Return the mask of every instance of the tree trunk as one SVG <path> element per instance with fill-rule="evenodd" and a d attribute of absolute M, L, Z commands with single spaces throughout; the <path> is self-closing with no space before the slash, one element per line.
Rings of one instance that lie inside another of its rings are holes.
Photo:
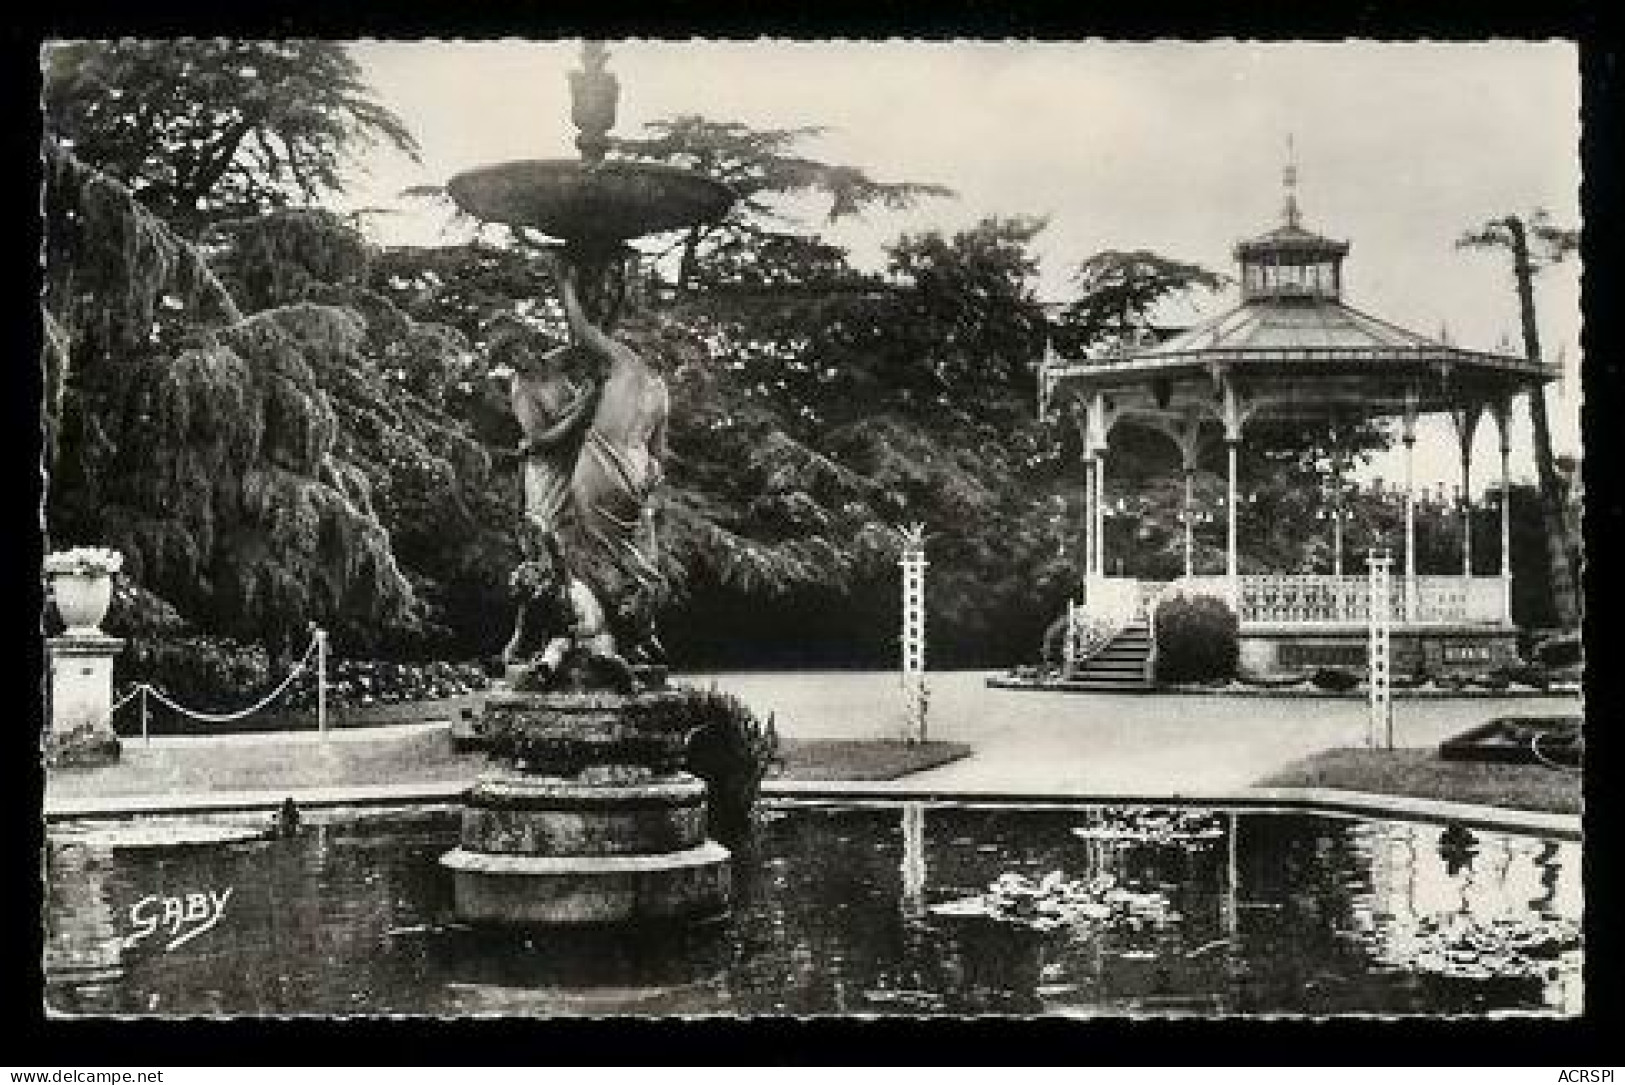
<path fill-rule="evenodd" d="M 1580 619 L 1575 575 L 1576 553 L 1568 534 L 1562 489 L 1556 468 L 1543 384 L 1530 386 L 1529 401 L 1545 531 L 1552 544 L 1548 548 L 1554 607 L 1561 625 L 1570 629 L 1578 627 Z M 1504 220 L 1510 236 L 1526 357 L 1536 364 L 1542 360 L 1533 288 L 1533 272 L 1524 223 L 1515 215 Z"/>

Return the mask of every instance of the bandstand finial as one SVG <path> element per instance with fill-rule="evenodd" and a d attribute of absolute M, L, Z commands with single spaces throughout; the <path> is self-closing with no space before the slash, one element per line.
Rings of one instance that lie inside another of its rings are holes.
<path fill-rule="evenodd" d="M 1285 192 L 1283 216 L 1287 227 L 1296 229 L 1301 227 L 1301 216 L 1296 196 L 1298 177 L 1294 138 L 1289 132 L 1286 142 L 1286 162 L 1283 172 L 1283 181 Z"/>

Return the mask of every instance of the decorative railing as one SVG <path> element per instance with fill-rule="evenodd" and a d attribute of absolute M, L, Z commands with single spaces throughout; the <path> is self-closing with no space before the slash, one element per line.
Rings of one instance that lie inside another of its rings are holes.
<path fill-rule="evenodd" d="M 1370 586 L 1366 575 L 1271 574 L 1240 577 L 1240 621 L 1247 624 L 1320 625 L 1365 624 L 1370 617 Z M 1474 578 L 1470 580 L 1457 576 L 1418 576 L 1410 580 L 1398 575 L 1391 581 L 1390 612 L 1395 625 L 1456 623 L 1494 624 L 1502 621 L 1502 588 L 1500 578 Z M 1414 583 L 1414 605 L 1407 608 L 1407 594 Z"/>
<path fill-rule="evenodd" d="M 1070 674 L 1109 644 L 1122 629 L 1122 623 L 1114 617 L 1094 612 L 1087 606 L 1068 601 L 1067 622 L 1062 656 L 1065 673 Z"/>
<path fill-rule="evenodd" d="M 1173 595 L 1209 595 L 1232 603 L 1232 592 L 1239 594 L 1239 619 L 1243 625 L 1331 626 L 1368 623 L 1370 614 L 1369 579 L 1364 573 L 1340 575 L 1308 574 L 1261 574 L 1232 578 L 1222 575 L 1184 576 L 1170 582 L 1138 581 L 1126 578 L 1096 578 L 1089 583 L 1090 613 L 1108 615 L 1125 625 L 1135 621 L 1150 622 L 1161 599 Z M 1420 576 L 1414 578 L 1414 609 L 1407 610 L 1408 583 L 1401 574 L 1391 580 L 1390 613 L 1394 624 L 1506 624 L 1504 584 L 1500 577 Z"/>

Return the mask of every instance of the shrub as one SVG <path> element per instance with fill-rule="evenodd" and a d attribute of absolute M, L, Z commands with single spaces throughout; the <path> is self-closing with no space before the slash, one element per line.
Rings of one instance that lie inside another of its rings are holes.
<path fill-rule="evenodd" d="M 1324 667 L 1316 670 L 1311 676 L 1311 683 L 1318 689 L 1333 692 L 1349 692 L 1358 687 L 1360 679 L 1356 674 L 1346 669 L 1331 667 Z"/>
<path fill-rule="evenodd" d="M 1558 668 L 1578 665 L 1582 662 L 1583 654 L 1582 642 L 1579 634 L 1561 634 L 1544 641 L 1537 646 L 1535 653 L 1536 661 L 1549 668 Z"/>
<path fill-rule="evenodd" d="M 1239 656 L 1239 626 L 1235 614 L 1224 601 L 1208 596 L 1177 596 L 1162 601 L 1155 613 L 1156 635 L 1156 677 L 1159 682 L 1225 681 L 1236 677 Z"/>
<path fill-rule="evenodd" d="M 246 706 L 267 690 L 272 679 L 268 656 L 263 647 L 211 634 L 131 640 L 119 661 L 121 681 L 149 683 L 189 708 L 215 712 L 232 711 Z"/>
<path fill-rule="evenodd" d="M 454 697 L 487 688 L 490 681 L 481 664 L 448 662 L 410 663 L 330 658 L 328 672 L 328 699 L 330 706 L 361 707 L 379 704 L 397 704 Z M 289 708 L 310 709 L 315 704 L 315 681 L 302 677 L 289 693 L 286 703 Z"/>
<path fill-rule="evenodd" d="M 773 716 L 762 722 L 739 698 L 714 690 L 685 689 L 674 710 L 687 714 L 698 727 L 690 738 L 686 768 L 708 784 L 707 814 L 711 835 L 732 848 L 748 840 L 762 781 L 778 757 L 779 743 Z"/>
<path fill-rule="evenodd" d="M 1509 682 L 1544 690 L 1550 685 L 1551 678 L 1547 668 L 1537 663 L 1507 665 L 1497 672 L 1504 676 Z"/>

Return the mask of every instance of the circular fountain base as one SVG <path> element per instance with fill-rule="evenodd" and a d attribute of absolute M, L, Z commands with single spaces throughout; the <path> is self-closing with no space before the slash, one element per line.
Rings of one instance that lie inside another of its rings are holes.
<path fill-rule="evenodd" d="M 665 692 L 624 695 L 602 693 L 518 693 L 503 690 L 488 697 L 484 712 L 493 752 L 508 763 L 505 770 L 482 779 L 466 794 L 459 847 L 440 859 L 453 874 L 456 915 L 464 922 L 480 924 L 598 924 L 711 917 L 727 911 L 731 885 L 728 849 L 706 837 L 706 784 L 681 768 L 690 722 L 680 714 L 682 696 Z"/>
<path fill-rule="evenodd" d="M 587 924 L 705 918 L 726 912 L 730 893 L 729 851 L 712 840 L 685 850 L 651 855 L 553 856 L 482 853 L 459 848 L 441 857 L 441 864 L 453 871 L 456 913 L 464 922 L 512 924 Z"/>

